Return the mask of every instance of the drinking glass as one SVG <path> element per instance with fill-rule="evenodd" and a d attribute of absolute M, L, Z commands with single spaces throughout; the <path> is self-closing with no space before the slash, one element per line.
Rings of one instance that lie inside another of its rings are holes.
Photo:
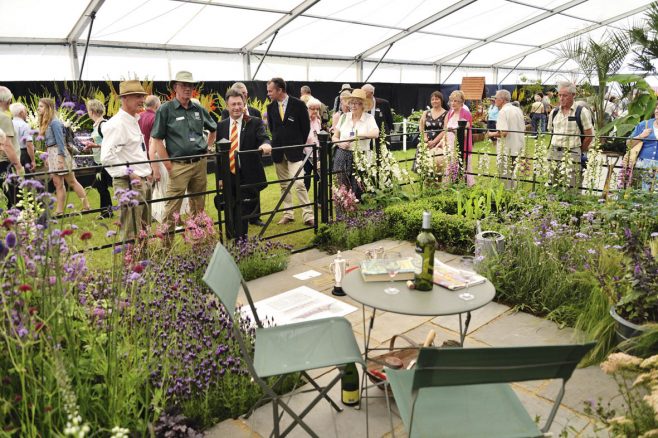
<path fill-rule="evenodd" d="M 384 254 L 384 265 L 387 272 L 389 276 L 390 280 L 389 286 L 384 289 L 385 293 L 392 295 L 400 293 L 399 289 L 394 286 L 394 278 L 398 273 L 400 269 L 401 255 L 399 252 L 388 252 Z"/>
<path fill-rule="evenodd" d="M 473 300 L 476 297 L 471 293 L 468 290 L 470 286 L 470 282 L 474 279 L 475 274 L 473 265 L 474 259 L 470 256 L 463 256 L 460 261 L 460 273 L 467 283 L 465 289 L 457 296 L 461 299 L 465 301 Z"/>

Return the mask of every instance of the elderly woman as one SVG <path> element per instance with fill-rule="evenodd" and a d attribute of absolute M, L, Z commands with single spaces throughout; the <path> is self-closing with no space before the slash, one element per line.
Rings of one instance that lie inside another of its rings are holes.
<path fill-rule="evenodd" d="M 630 157 L 631 161 L 630 166 L 640 170 L 643 190 L 656 190 L 658 181 L 658 136 L 655 134 L 658 129 L 658 103 L 654 110 L 654 118 L 639 123 L 632 132 L 631 137 L 628 141 L 628 145 L 631 149 Z"/>
<path fill-rule="evenodd" d="M 89 210 L 90 206 L 84 189 L 77 180 L 73 172 L 73 160 L 66 147 L 64 129 L 64 125 L 55 115 L 55 103 L 53 99 L 49 98 L 43 98 L 39 100 L 38 111 L 39 134 L 44 137 L 48 155 L 47 162 L 49 172 L 56 172 L 51 174 L 56 191 L 56 215 L 63 214 L 67 194 L 65 186 L 65 181 L 74 191 L 81 201 L 83 210 Z"/>
<path fill-rule="evenodd" d="M 348 99 L 351 95 L 351 91 L 345 90 L 340 93 L 339 98 L 340 98 L 339 103 L 339 109 L 333 114 L 332 119 L 332 124 L 331 133 L 334 130 L 341 116 L 349 111 Z"/>
<path fill-rule="evenodd" d="M 467 123 L 464 141 L 464 154 L 462 158 L 464 162 L 468 161 L 468 170 L 470 170 L 472 165 L 472 157 L 470 153 L 472 150 L 472 117 L 470 111 L 464 107 L 465 97 L 463 92 L 459 90 L 454 90 L 449 97 L 450 109 L 447 114 L 445 119 L 446 135 L 446 147 L 449 149 L 458 147 L 456 140 L 456 133 L 459 120 L 466 120 Z M 467 185 L 473 185 L 475 181 L 473 175 L 467 175 Z"/>
<path fill-rule="evenodd" d="M 364 111 L 366 96 L 365 90 L 357 89 L 352 92 L 348 100 L 350 111 L 341 115 L 335 126 L 332 138 L 337 147 L 333 161 L 333 172 L 338 172 L 337 181 L 339 186 L 343 185 L 352 190 L 359 200 L 362 192 L 356 181 L 353 166 L 353 151 L 358 147 L 360 151 L 370 152 L 371 140 L 379 137 L 379 129 L 372 115 Z"/>
<path fill-rule="evenodd" d="M 93 159 L 96 165 L 100 166 L 101 144 L 103 139 L 102 126 L 106 121 L 104 117 L 105 113 L 105 107 L 103 103 L 95 99 L 91 99 L 86 102 L 88 115 L 93 122 L 93 130 L 91 136 L 91 140 L 85 144 L 85 151 L 92 150 L 93 155 Z M 109 187 L 112 183 L 112 179 L 104 167 L 99 167 L 96 172 L 96 177 L 92 186 L 99 192 L 101 213 L 99 219 L 109 218 L 113 216 L 112 207 L 112 199 L 109 191 Z"/>
<path fill-rule="evenodd" d="M 321 105 L 322 105 L 320 101 L 308 95 L 304 95 L 310 97 L 306 99 L 306 104 L 308 109 L 310 121 L 310 129 L 306 144 L 314 144 L 319 146 L 319 142 L 317 134 L 322 130 L 322 123 L 320 115 Z M 304 181 L 307 191 L 309 190 L 311 183 L 311 176 L 313 173 L 314 164 L 312 147 L 308 146 L 303 149 L 305 154 L 310 152 L 310 158 L 305 162 L 304 169 L 305 176 Z M 316 159 L 319 151 L 316 150 Z"/>

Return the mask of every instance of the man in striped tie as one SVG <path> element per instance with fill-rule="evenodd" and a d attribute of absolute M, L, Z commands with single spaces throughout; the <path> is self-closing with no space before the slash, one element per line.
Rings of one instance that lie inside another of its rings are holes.
<path fill-rule="evenodd" d="M 226 100 L 229 117 L 218 123 L 218 137 L 228 139 L 231 143 L 229 154 L 229 173 L 228 178 L 232 179 L 232 185 L 237 196 L 237 185 L 245 185 L 258 184 L 254 186 L 240 188 L 240 196 L 241 202 L 235 204 L 235 209 L 231 212 L 231 217 L 227 219 L 227 232 L 230 238 L 235 238 L 247 235 L 248 227 L 248 216 L 254 214 L 259 192 L 267 187 L 265 172 L 259 154 L 269 155 L 271 151 L 270 141 L 267 135 L 264 123 L 260 118 L 252 117 L 244 113 L 246 102 L 243 95 L 239 89 L 231 88 L 226 95 Z"/>

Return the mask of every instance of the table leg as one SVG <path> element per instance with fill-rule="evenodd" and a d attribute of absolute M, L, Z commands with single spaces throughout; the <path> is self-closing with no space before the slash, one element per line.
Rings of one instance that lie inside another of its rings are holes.
<path fill-rule="evenodd" d="M 459 317 L 459 321 L 460 341 L 460 346 L 463 347 L 464 345 L 464 341 L 467 334 L 468 329 L 471 319 L 471 312 L 469 311 L 470 312 L 466 312 L 466 318 L 463 325 L 462 324 L 462 315 L 460 312 Z"/>

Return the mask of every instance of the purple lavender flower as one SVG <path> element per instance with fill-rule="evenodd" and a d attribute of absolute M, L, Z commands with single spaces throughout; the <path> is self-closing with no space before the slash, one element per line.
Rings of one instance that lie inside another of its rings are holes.
<path fill-rule="evenodd" d="M 79 117 L 80 117 L 86 114 L 85 111 L 81 110 L 78 110 L 74 113 Z"/>
<path fill-rule="evenodd" d="M 61 103 L 60 107 L 65 108 L 71 109 L 75 108 L 75 103 L 70 101 L 66 101 Z"/>
<path fill-rule="evenodd" d="M 12 231 L 8 232 L 5 238 L 6 246 L 9 248 L 13 248 L 16 246 L 17 240 L 16 234 Z"/>

